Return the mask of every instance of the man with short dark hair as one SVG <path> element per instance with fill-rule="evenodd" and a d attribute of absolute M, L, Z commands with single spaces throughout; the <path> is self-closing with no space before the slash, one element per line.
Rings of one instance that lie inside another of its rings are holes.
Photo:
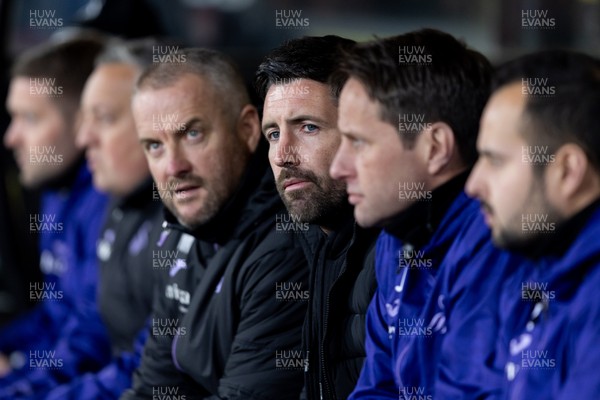
<path fill-rule="evenodd" d="M 337 124 L 337 106 L 341 83 L 327 83 L 341 55 L 342 49 L 351 47 L 354 42 L 335 36 L 295 38 L 273 50 L 259 67 L 256 76 L 256 86 L 264 104 L 262 125 L 263 133 L 270 144 L 269 158 L 279 193 L 293 220 L 301 222 L 299 228 L 292 224 L 288 231 L 298 233 L 311 268 L 309 307 L 303 331 L 303 348 L 306 358 L 305 388 L 307 399 L 346 399 L 354 387 L 364 360 L 365 314 L 376 287 L 374 271 L 374 246 L 377 230 L 368 231 L 357 227 L 345 195 L 345 183 L 330 178 L 328 171 L 341 139 Z"/>
<path fill-rule="evenodd" d="M 261 137 L 257 110 L 250 103 L 245 84 L 233 62 L 221 53 L 204 49 L 185 49 L 174 54 L 174 62 L 156 63 L 140 77 L 133 99 L 133 112 L 138 134 L 162 200 L 167 209 L 167 228 L 188 232 L 197 239 L 186 262 L 165 271 L 158 282 L 152 318 L 152 333 L 146 344 L 141 364 L 134 376 L 133 388 L 123 394 L 122 399 L 152 398 L 158 395 L 184 396 L 188 399 L 297 399 L 302 386 L 302 371 L 288 368 L 288 355 L 299 349 L 306 302 L 287 300 L 306 290 L 308 270 L 301 250 L 292 235 L 283 235 L 275 229 L 278 217 L 285 213 L 266 162 L 265 145 Z"/>
<path fill-rule="evenodd" d="M 436 30 L 426 29 L 358 45 L 343 58 L 339 74 L 348 78 L 341 92 L 338 124 L 344 138 L 331 168 L 332 175 L 347 181 L 350 204 L 355 205 L 355 216 L 360 226 L 380 226 L 385 229 L 377 241 L 376 268 L 378 288 L 367 316 L 367 358 L 358 383 L 350 399 L 373 398 L 408 399 L 417 396 L 428 399 L 477 398 L 496 395 L 501 389 L 501 373 L 487 364 L 494 355 L 498 301 L 495 295 L 504 281 L 504 274 L 515 264 L 508 255 L 495 250 L 477 211 L 477 204 L 466 196 L 463 189 L 470 168 L 476 157 L 475 143 L 479 116 L 488 96 L 491 67 L 484 57 L 450 35 Z"/>
<path fill-rule="evenodd" d="M 595 399 L 600 393 L 600 379 L 596 367 L 599 356 L 597 342 L 600 335 L 598 288 L 600 284 L 600 140 L 598 132 L 600 109 L 600 60 L 587 55 L 566 51 L 547 51 L 523 56 L 500 67 L 497 71 L 493 93 L 483 113 L 477 145 L 480 157 L 467 183 L 467 192 L 478 199 L 496 245 L 524 255 L 535 264 L 522 270 L 503 290 L 503 324 L 500 333 L 500 347 L 506 355 L 504 367 L 508 386 L 507 399 Z"/>
<path fill-rule="evenodd" d="M 31 394 L 36 387 L 51 380 L 60 381 L 64 375 L 94 370 L 105 364 L 110 356 L 107 336 L 96 309 L 97 265 L 95 248 L 106 205 L 106 197 L 95 191 L 82 152 L 75 144 L 76 127 L 81 90 L 93 67 L 94 59 L 103 47 L 104 38 L 74 38 L 58 43 L 48 42 L 29 50 L 17 59 L 13 68 L 7 103 L 12 120 L 4 138 L 4 144 L 14 151 L 22 184 L 28 187 L 42 189 L 42 201 L 40 214 L 30 216 L 29 225 L 31 233 L 39 234 L 41 254 L 40 265 L 45 282 L 30 282 L 30 300 L 40 302 L 36 307 L 0 331 L 0 351 L 7 356 L 12 353 L 11 359 L 13 372 L 1 381 L 0 397 L 14 398 L 19 394 Z"/>

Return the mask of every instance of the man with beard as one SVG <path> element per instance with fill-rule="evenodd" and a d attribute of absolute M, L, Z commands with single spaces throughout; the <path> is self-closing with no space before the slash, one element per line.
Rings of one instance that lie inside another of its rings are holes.
<path fill-rule="evenodd" d="M 156 63 L 140 77 L 133 99 L 133 113 L 138 134 L 161 197 L 167 209 L 167 228 L 191 233 L 197 239 L 186 262 L 173 265 L 158 283 L 152 318 L 152 334 L 147 341 L 141 363 L 134 376 L 133 387 L 123 395 L 123 399 L 154 398 L 161 395 L 177 396 L 189 399 L 297 399 L 302 386 L 302 371 L 287 368 L 295 351 L 299 351 L 305 302 L 285 300 L 306 289 L 308 271 L 302 252 L 292 235 L 283 235 L 275 230 L 277 218 L 285 212 L 266 162 L 266 144 L 262 141 L 257 110 L 250 103 L 244 82 L 231 60 L 218 52 L 202 49 L 188 49 L 172 53 L 168 63 Z"/>
<path fill-rule="evenodd" d="M 534 262 L 534 268 L 523 268 L 504 290 L 500 346 L 508 358 L 504 366 L 508 388 L 508 398 L 516 400 L 538 398 L 551 399 L 596 399 L 600 393 L 600 376 L 596 368 L 600 356 L 597 343 L 600 332 L 600 304 L 598 293 L 600 281 L 600 139 L 598 132 L 600 109 L 600 60 L 583 54 L 564 51 L 548 51 L 524 56 L 501 67 L 497 71 L 493 93 L 483 113 L 477 145 L 480 157 L 467 183 L 467 192 L 480 200 L 486 223 L 490 226 L 494 243 L 501 247 L 523 254 Z"/>
<path fill-rule="evenodd" d="M 38 214 L 30 216 L 28 223 L 31 234 L 39 235 L 40 267 L 44 276 L 44 282 L 30 282 L 29 299 L 38 303 L 34 308 L 0 330 L 0 363 L 4 367 L 8 366 L 11 373 L 0 380 L 0 397 L 13 399 L 22 394 L 30 394 L 39 386 L 73 372 L 58 367 L 69 364 L 77 372 L 93 371 L 106 363 L 110 357 L 108 338 L 96 309 L 97 263 L 95 248 L 107 201 L 106 197 L 93 189 L 91 176 L 81 150 L 76 147 L 75 141 L 80 95 L 86 80 L 93 68 L 94 59 L 103 48 L 104 38 L 92 34 L 72 38 L 62 42 L 47 42 L 30 49 L 19 57 L 14 63 L 6 105 L 12 119 L 4 138 L 4 144 L 13 151 L 20 171 L 20 181 L 25 187 L 41 189 L 41 206 Z"/>
<path fill-rule="evenodd" d="M 354 387 L 364 360 L 365 314 L 376 287 L 374 272 L 374 245 L 377 231 L 366 231 L 355 225 L 351 208 L 346 199 L 344 182 L 332 179 L 328 172 L 341 139 L 337 124 L 337 104 L 341 83 L 327 83 L 343 49 L 352 46 L 355 42 L 335 36 L 293 39 L 270 53 L 259 67 L 256 76 L 256 87 L 264 103 L 262 126 L 263 133 L 270 145 L 269 158 L 279 193 L 293 220 L 301 221 L 300 229 L 288 229 L 298 232 L 311 267 L 309 307 L 303 331 L 303 351 L 306 355 L 305 390 L 308 399 L 346 399 Z"/>
<path fill-rule="evenodd" d="M 479 116 L 489 93 L 490 64 L 483 56 L 448 34 L 436 30 L 426 29 L 357 45 L 344 57 L 339 74 L 348 78 L 341 91 L 338 124 L 344 138 L 331 168 L 332 176 L 346 180 L 350 203 L 355 205 L 355 216 L 360 226 L 382 226 L 384 230 L 377 242 L 376 257 L 377 291 L 367 313 L 367 357 L 357 385 L 349 399 L 370 398 L 409 399 L 418 396 L 424 399 L 475 398 L 496 396 L 501 390 L 502 374 L 489 364 L 495 355 L 498 299 L 497 294 L 511 268 L 518 264 L 510 256 L 495 249 L 477 210 L 477 204 L 462 191 L 470 168 L 476 157 L 475 143 Z"/>

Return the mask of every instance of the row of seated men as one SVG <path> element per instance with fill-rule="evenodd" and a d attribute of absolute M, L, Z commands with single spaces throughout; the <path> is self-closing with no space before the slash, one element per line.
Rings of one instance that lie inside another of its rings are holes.
<path fill-rule="evenodd" d="M 44 43 L 20 56 L 13 65 L 6 105 L 12 119 L 3 142 L 14 153 L 23 186 L 43 190 L 41 210 L 29 218 L 30 230 L 38 235 L 44 281 L 30 283 L 30 297 L 38 305 L 0 330 L 0 399 L 516 399 L 600 399 L 600 375 L 595 369 L 599 338 L 600 230 L 600 137 L 597 133 L 600 99 L 600 65 L 597 58 L 570 50 L 529 53 L 494 69 L 485 56 L 443 31 L 424 29 L 360 43 L 333 35 L 293 39 L 272 50 L 257 69 L 253 84 L 261 105 L 252 104 L 248 86 L 234 62 L 224 53 L 208 49 L 175 47 L 153 39 L 125 41 L 93 34 Z"/>

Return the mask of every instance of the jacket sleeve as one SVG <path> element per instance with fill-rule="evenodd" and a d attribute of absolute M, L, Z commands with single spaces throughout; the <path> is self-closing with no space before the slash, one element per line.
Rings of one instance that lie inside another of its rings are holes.
<path fill-rule="evenodd" d="M 301 354 L 301 331 L 306 311 L 308 291 L 308 270 L 305 257 L 299 248 L 283 251 L 279 249 L 265 255 L 255 262 L 239 280 L 239 284 L 243 285 L 239 323 L 225 367 L 224 372 L 218 383 L 218 395 L 209 399 L 237 399 L 241 400 L 292 399 L 297 400 L 303 385 L 304 358 Z M 278 294 L 276 285 L 281 282 L 286 282 L 293 286 L 293 300 L 284 301 Z"/>
<path fill-rule="evenodd" d="M 120 398 L 122 400 L 153 399 L 153 388 L 176 388 L 179 395 L 185 395 L 188 400 L 196 399 L 190 379 L 177 369 L 173 361 L 171 351 L 173 336 L 158 336 L 152 334 L 151 321 L 169 318 L 173 317 L 166 299 L 164 293 L 168 278 L 168 272 L 159 270 L 154 272 L 156 274 L 152 316 L 147 326 L 145 335 L 139 335 L 136 344 L 136 351 L 141 354 L 141 360 L 138 367 L 133 373 L 131 387 L 122 394 Z"/>
<path fill-rule="evenodd" d="M 28 385 L 33 392 L 46 392 L 61 384 L 72 380 L 83 372 L 96 370 L 107 363 L 110 359 L 110 347 L 101 322 L 92 318 L 73 317 L 65 324 L 64 331 L 67 331 L 53 350 L 52 358 L 60 364 L 60 368 L 52 369 L 35 369 L 25 376 L 22 382 L 16 383 L 21 386 Z M 85 332 L 81 332 L 80 326 L 85 326 Z"/>
<path fill-rule="evenodd" d="M 135 369 L 139 364 L 142 349 L 142 345 L 148 333 L 145 328 L 140 334 L 135 351 L 121 354 L 99 372 L 86 374 L 79 377 L 70 383 L 57 387 L 45 396 L 43 400 L 109 400 L 118 398 L 125 390 L 131 386 L 131 375 Z"/>
<path fill-rule="evenodd" d="M 85 216 L 82 209 L 76 217 L 75 222 L 66 233 L 66 242 L 69 247 L 68 269 L 61 287 L 64 291 L 69 291 L 72 301 L 62 300 L 45 306 L 50 314 L 56 315 L 55 309 L 66 306 L 60 303 L 72 303 L 68 308 L 68 313 L 57 328 L 56 340 L 48 342 L 33 342 L 26 351 L 35 350 L 51 352 L 52 363 L 60 363 L 60 367 L 51 369 L 41 368 L 31 368 L 23 378 L 13 384 L 21 392 L 44 392 L 72 379 L 83 372 L 98 370 L 110 360 L 110 346 L 108 336 L 97 310 L 96 293 L 98 278 L 96 251 L 96 243 L 103 219 L 105 202 L 103 196 L 90 199 L 90 203 L 94 208 L 94 214 Z M 41 328 L 36 326 L 39 334 Z"/>
<path fill-rule="evenodd" d="M 447 286 L 442 292 L 448 301 L 447 322 L 448 332 L 441 337 L 439 368 L 439 374 L 435 383 L 435 396 L 446 399 L 501 399 L 503 394 L 504 370 L 497 365 L 496 344 L 500 327 L 498 315 L 500 306 L 499 296 L 506 274 L 512 269 L 511 263 L 516 263 L 508 255 L 495 250 L 489 242 L 484 248 L 469 256 L 469 262 L 459 261 L 460 265 L 454 269 L 457 273 L 445 273 L 441 278 Z M 459 275 L 456 280 L 450 275 Z"/>
<path fill-rule="evenodd" d="M 570 333 L 567 340 L 568 354 L 561 362 L 567 365 L 567 371 L 562 388 L 552 396 L 557 400 L 580 399 L 597 399 L 600 393 L 600 377 L 597 368 L 600 357 L 600 348 L 597 341 L 600 336 L 600 309 L 597 301 L 589 301 L 594 295 L 587 294 L 586 296 L 579 295 L 573 303 L 586 304 L 578 313 L 574 313 L 570 318 Z"/>
<path fill-rule="evenodd" d="M 96 245 L 103 220 L 102 213 L 97 215 L 90 216 L 84 224 L 85 219 L 80 216 L 78 230 L 70 233 L 70 241 L 74 247 L 74 259 L 69 276 L 70 283 L 66 290 L 77 290 L 78 293 L 70 314 L 61 328 L 56 342 L 53 347 L 56 352 L 56 357 L 62 360 L 63 367 L 57 370 L 46 371 L 46 374 L 38 374 L 32 381 L 36 390 L 49 390 L 57 385 L 51 382 L 53 378 L 58 384 L 70 381 L 82 373 L 99 370 L 111 360 L 111 349 L 108 334 L 100 316 L 96 299 L 98 284 L 98 261 L 96 253 Z M 53 375 L 48 380 L 48 384 L 44 383 L 43 375 Z"/>
<path fill-rule="evenodd" d="M 363 399 L 391 399 L 398 400 L 399 396 L 399 390 L 395 383 L 392 371 L 393 363 L 391 352 L 391 341 L 387 329 L 387 325 L 383 317 L 382 310 L 385 312 L 385 301 L 382 299 L 380 290 L 378 287 L 368 309 L 366 320 L 366 338 L 365 342 L 366 358 L 356 386 L 348 400 Z"/>
<path fill-rule="evenodd" d="M 33 344 L 40 345 L 51 343 L 56 339 L 56 333 L 58 326 L 63 323 L 65 317 L 69 312 L 67 303 L 57 303 L 53 304 L 54 312 L 48 309 L 49 303 L 43 303 L 36 306 L 18 317 L 5 326 L 0 331 L 0 351 L 7 355 L 15 351 L 26 351 L 34 347 Z M 39 332 L 44 332 L 47 334 L 42 338 L 40 338 Z"/>

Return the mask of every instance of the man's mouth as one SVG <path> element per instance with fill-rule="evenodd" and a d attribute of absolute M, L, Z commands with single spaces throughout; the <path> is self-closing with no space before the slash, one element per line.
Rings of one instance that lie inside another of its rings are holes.
<path fill-rule="evenodd" d="M 186 184 L 184 185 L 177 185 L 176 189 L 173 190 L 174 193 L 176 197 L 181 198 L 185 198 L 185 197 L 190 195 L 201 187 L 200 185 Z"/>
<path fill-rule="evenodd" d="M 362 194 L 354 192 L 347 192 L 348 198 L 348 202 L 353 205 L 355 205 L 359 203 L 364 196 Z"/>
<path fill-rule="evenodd" d="M 311 182 L 305 179 L 301 179 L 293 178 L 292 179 L 288 179 L 283 182 L 283 187 L 285 191 L 291 190 L 295 190 L 300 189 L 306 186 L 311 183 Z"/>

